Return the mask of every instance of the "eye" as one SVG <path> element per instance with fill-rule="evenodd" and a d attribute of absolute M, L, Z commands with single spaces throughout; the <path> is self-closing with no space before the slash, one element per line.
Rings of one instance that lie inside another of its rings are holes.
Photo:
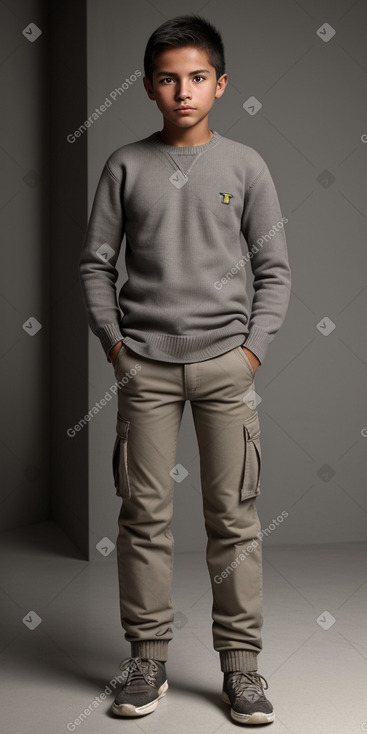
<path fill-rule="evenodd" d="M 198 76 L 194 77 L 194 79 L 200 79 L 204 80 L 207 78 L 201 75 L 196 75 Z"/>
<path fill-rule="evenodd" d="M 161 79 L 159 83 L 162 84 L 164 84 L 167 80 L 172 81 L 173 81 L 172 78 L 168 77 Z"/>

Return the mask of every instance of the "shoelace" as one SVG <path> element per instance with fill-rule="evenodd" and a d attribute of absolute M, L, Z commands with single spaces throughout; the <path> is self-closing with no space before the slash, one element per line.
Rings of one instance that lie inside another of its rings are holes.
<path fill-rule="evenodd" d="M 239 696 L 248 696 L 249 692 L 252 691 L 256 694 L 257 698 L 264 696 L 264 692 L 262 684 L 263 680 L 265 685 L 265 691 L 268 687 L 268 684 L 265 678 L 257 672 L 235 672 L 231 678 L 232 686 L 235 692 Z"/>
<path fill-rule="evenodd" d="M 125 685 L 128 686 L 136 680 L 143 680 L 150 685 L 154 687 L 155 681 L 155 676 L 158 670 L 158 667 L 153 659 L 144 659 L 144 661 L 140 658 L 133 658 L 131 657 L 121 663 L 120 668 L 123 671 L 131 667 L 131 668 L 126 679 Z"/>

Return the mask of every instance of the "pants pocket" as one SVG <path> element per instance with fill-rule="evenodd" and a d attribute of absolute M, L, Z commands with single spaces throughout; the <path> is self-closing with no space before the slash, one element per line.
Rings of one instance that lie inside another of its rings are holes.
<path fill-rule="evenodd" d="M 252 376 L 253 378 L 255 374 L 255 373 L 254 369 L 249 359 L 243 349 L 242 346 L 238 346 L 240 347 L 235 348 L 235 351 L 246 364 Z"/>
<path fill-rule="evenodd" d="M 261 454 L 260 432 L 261 433 L 258 414 L 256 411 L 243 425 L 244 432 L 245 452 L 243 479 L 241 485 L 241 492 L 240 497 L 242 501 L 249 498 L 258 496 L 260 493 Z"/>
<path fill-rule="evenodd" d="M 126 350 L 127 349 L 123 341 L 122 344 L 122 345 L 117 355 L 113 369 L 114 369 L 115 375 L 117 370 L 117 369 L 119 362 L 120 357 L 123 356 L 120 354 Z"/>
<path fill-rule="evenodd" d="M 128 436 L 130 424 L 130 421 L 124 418 L 118 414 L 116 428 L 116 433 L 117 433 L 113 450 L 112 462 L 114 482 L 117 495 L 123 498 L 131 498 L 131 489 L 129 480 L 128 469 L 127 451 L 128 447 Z"/>

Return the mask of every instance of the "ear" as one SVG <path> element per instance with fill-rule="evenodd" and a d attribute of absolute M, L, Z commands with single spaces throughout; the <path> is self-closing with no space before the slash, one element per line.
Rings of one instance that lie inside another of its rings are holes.
<path fill-rule="evenodd" d="M 147 77 L 144 76 L 143 79 L 143 83 L 146 91 L 148 95 L 151 100 L 155 100 L 155 96 L 152 85 L 150 81 Z"/>
<path fill-rule="evenodd" d="M 221 75 L 217 81 L 216 91 L 215 96 L 216 98 L 220 98 L 223 94 L 227 85 L 228 81 L 228 76 L 225 72 L 225 74 Z"/>

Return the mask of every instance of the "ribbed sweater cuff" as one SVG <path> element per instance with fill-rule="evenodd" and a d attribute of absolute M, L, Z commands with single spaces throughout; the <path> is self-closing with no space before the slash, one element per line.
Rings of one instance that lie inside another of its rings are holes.
<path fill-rule="evenodd" d="M 241 345 L 252 351 L 259 359 L 261 364 L 263 363 L 268 347 L 273 338 L 268 334 L 258 327 L 252 326 L 249 331 L 248 335 L 245 342 Z"/>
<path fill-rule="evenodd" d="M 98 328 L 95 333 L 99 338 L 106 355 L 108 362 L 111 362 L 109 355 L 109 353 L 113 346 L 120 341 L 123 341 L 123 337 L 120 330 L 119 326 L 117 324 L 111 323 Z"/>

